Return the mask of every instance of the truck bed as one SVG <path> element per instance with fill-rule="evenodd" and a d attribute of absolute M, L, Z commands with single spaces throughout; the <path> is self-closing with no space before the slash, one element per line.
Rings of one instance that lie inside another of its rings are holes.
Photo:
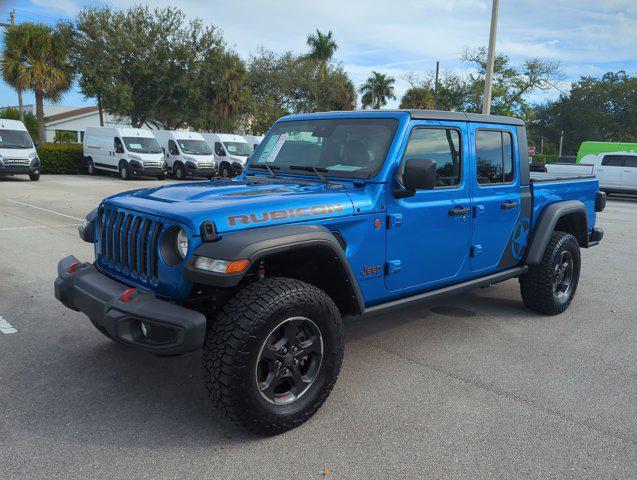
<path fill-rule="evenodd" d="M 549 182 L 558 181 L 572 181 L 577 180 L 592 179 L 596 176 L 592 174 L 563 173 L 559 172 L 554 173 L 534 172 L 530 172 L 530 177 L 531 183 Z"/>

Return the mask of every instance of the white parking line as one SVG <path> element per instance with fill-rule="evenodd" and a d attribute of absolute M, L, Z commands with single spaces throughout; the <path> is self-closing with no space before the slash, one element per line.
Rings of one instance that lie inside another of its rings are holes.
<path fill-rule="evenodd" d="M 80 226 L 81 222 L 76 224 L 53 225 L 42 225 L 30 226 L 12 227 L 0 228 L 0 231 L 23 230 L 43 228 L 69 227 Z"/>
<path fill-rule="evenodd" d="M 16 333 L 19 331 L 13 327 L 1 314 L 0 316 L 0 333 L 7 335 L 10 334 Z"/>
<path fill-rule="evenodd" d="M 51 210 L 22 202 L 10 199 L 4 199 L 7 201 L 27 207 L 36 209 L 68 218 L 82 222 L 85 219 L 75 217 L 61 213 Z"/>

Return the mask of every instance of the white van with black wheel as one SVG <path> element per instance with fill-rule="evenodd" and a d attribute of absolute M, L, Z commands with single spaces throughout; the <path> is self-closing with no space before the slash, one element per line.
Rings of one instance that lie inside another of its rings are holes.
<path fill-rule="evenodd" d="M 84 156 L 89 174 L 94 174 L 99 170 L 117 174 L 122 180 L 128 180 L 134 176 L 153 176 L 163 180 L 166 175 L 166 164 L 163 153 L 156 138 L 150 130 L 144 129 L 112 126 L 114 127 L 87 127 L 84 135 L 83 148 Z"/>
<path fill-rule="evenodd" d="M 248 158 L 252 151 L 249 144 L 243 137 L 239 135 L 219 133 L 207 133 L 201 132 L 202 137 L 207 141 L 213 152 L 219 175 L 226 178 L 230 178 L 243 172 Z"/>
<path fill-rule="evenodd" d="M 28 175 L 33 182 L 39 180 L 40 174 L 41 164 L 32 140 L 25 125 L 18 120 L 0 119 L 0 176 Z"/>
<path fill-rule="evenodd" d="M 175 178 L 179 180 L 189 177 L 205 177 L 209 179 L 215 176 L 217 172 L 215 160 L 211 147 L 198 132 L 158 130 L 153 132 L 165 156 L 168 171 L 172 173 Z"/>

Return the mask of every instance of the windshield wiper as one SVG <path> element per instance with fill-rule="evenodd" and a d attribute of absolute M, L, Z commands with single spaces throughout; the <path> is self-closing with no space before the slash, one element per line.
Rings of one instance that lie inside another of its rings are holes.
<path fill-rule="evenodd" d="M 328 169 L 321 167 L 303 166 L 295 165 L 291 165 L 287 167 L 292 170 L 301 170 L 309 172 L 313 172 L 322 182 L 326 184 L 330 184 L 330 183 L 323 174 L 328 172 Z"/>
<path fill-rule="evenodd" d="M 267 169 L 270 174 L 272 178 L 277 178 L 275 173 L 274 170 L 280 170 L 280 167 L 275 165 L 271 166 L 270 166 L 266 164 L 260 164 L 258 165 L 250 165 L 250 168 Z"/>

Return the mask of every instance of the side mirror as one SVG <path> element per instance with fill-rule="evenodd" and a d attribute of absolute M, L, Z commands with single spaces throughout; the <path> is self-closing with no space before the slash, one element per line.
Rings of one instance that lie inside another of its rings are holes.
<path fill-rule="evenodd" d="M 436 183 L 436 176 L 437 164 L 435 160 L 428 158 L 414 156 L 406 158 L 402 179 L 405 189 L 395 189 L 394 193 L 397 198 L 402 198 L 414 195 L 417 190 L 434 190 Z"/>

